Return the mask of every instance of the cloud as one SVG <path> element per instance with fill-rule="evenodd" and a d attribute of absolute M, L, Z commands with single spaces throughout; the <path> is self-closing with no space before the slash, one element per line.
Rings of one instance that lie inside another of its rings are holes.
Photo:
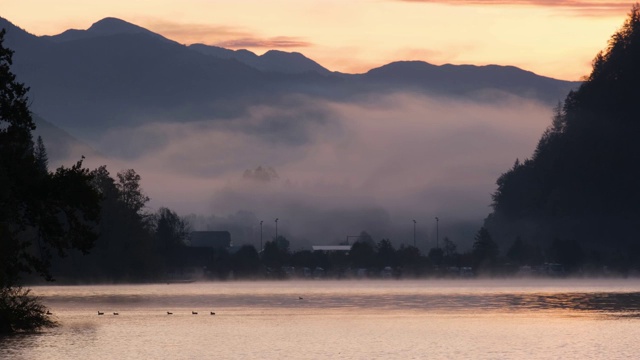
<path fill-rule="evenodd" d="M 550 110 L 545 106 L 519 98 L 511 98 L 498 105 L 402 93 L 364 97 L 350 102 L 331 101 L 303 96 L 290 96 L 270 105 L 254 106 L 246 115 L 233 119 L 215 119 L 193 122 L 164 121 L 130 128 L 114 129 L 104 136 L 99 150 L 126 152 L 131 143 L 139 144 L 129 154 L 119 153 L 116 160 L 107 160 L 112 172 L 133 167 L 142 177 L 142 185 L 152 199 L 152 207 L 167 206 L 183 214 L 195 213 L 210 217 L 208 221 L 200 221 L 201 227 L 234 229 L 234 242 L 258 244 L 255 219 L 266 220 L 280 218 L 280 232 L 290 238 L 297 248 L 316 243 L 336 243 L 363 230 L 369 231 L 377 241 L 386 236 L 396 243 L 410 243 L 413 218 L 420 223 L 418 234 L 424 251 L 434 242 L 435 230 L 431 220 L 439 215 L 441 236 L 447 235 L 459 243 L 470 242 L 487 213 L 496 178 L 510 167 L 517 158 L 523 159 L 531 154 L 540 135 L 549 122 Z M 271 167 L 279 174 L 270 181 L 252 181 L 242 175 L 258 166 Z M 105 161 L 100 158 L 93 167 Z"/>
<path fill-rule="evenodd" d="M 500 5 L 501 6 L 535 6 L 544 7 L 563 8 L 582 15 L 617 15 L 627 12 L 630 8 L 630 3 L 627 1 L 616 1 L 562 0 L 393 0 L 396 1 L 419 3 L 436 3 L 452 5 L 461 5 L 490 6 Z"/>
<path fill-rule="evenodd" d="M 279 36 L 277 37 L 266 38 L 252 37 L 248 37 L 233 39 L 217 42 L 212 45 L 233 49 L 254 48 L 266 48 L 270 49 L 279 48 L 299 48 L 312 46 L 312 43 L 296 37 Z"/>
<path fill-rule="evenodd" d="M 202 43 L 233 49 L 256 48 L 300 48 L 314 45 L 302 38 L 286 36 L 266 37 L 260 36 L 246 28 L 238 27 L 206 24 L 180 23 L 161 20 L 149 20 L 145 22 L 145 26 L 155 32 L 162 34 L 169 39 L 173 39 L 185 44 Z"/>

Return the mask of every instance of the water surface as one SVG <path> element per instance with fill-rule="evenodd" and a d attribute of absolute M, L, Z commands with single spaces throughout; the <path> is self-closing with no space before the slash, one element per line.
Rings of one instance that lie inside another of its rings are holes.
<path fill-rule="evenodd" d="M 35 335 L 21 335 L 0 340 L 0 358 L 15 359 L 370 359 L 451 359 L 455 358 L 484 359 L 622 359 L 635 358 L 640 350 L 640 280 L 632 280 L 442 281 L 422 280 L 418 281 L 353 281 L 241 282 L 143 285 L 59 286 L 35 287 L 34 291 L 51 309 L 61 326 Z"/>

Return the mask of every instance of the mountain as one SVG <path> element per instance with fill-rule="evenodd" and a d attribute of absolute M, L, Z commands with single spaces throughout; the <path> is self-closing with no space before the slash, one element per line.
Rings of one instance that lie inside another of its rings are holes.
<path fill-rule="evenodd" d="M 640 95 L 640 6 L 636 5 L 622 29 L 612 37 L 609 47 L 595 58 L 592 74 L 578 89 L 567 96 L 563 105 L 556 109 L 552 124 L 542 136 L 531 158 L 515 164 L 497 180 L 498 188 L 494 195 L 493 211 L 485 221 L 485 225 L 500 243 L 507 245 L 517 240 L 541 247 L 555 246 L 558 251 L 557 257 L 549 260 L 560 262 L 573 262 L 590 257 L 591 263 L 615 263 L 623 267 L 640 269 L 640 189 L 639 185 L 640 173 L 640 111 L 637 106 Z"/>
<path fill-rule="evenodd" d="M 485 89 L 494 89 L 524 97 L 540 99 L 546 102 L 554 103 L 559 100 L 558 94 L 566 94 L 578 84 L 570 82 L 562 82 L 551 78 L 545 77 L 511 66 L 488 65 L 484 66 L 446 64 L 438 66 L 419 61 L 401 61 L 392 63 L 371 70 L 359 77 L 364 81 L 384 87 L 393 86 L 400 86 L 424 89 L 438 89 L 439 92 L 459 95 L 470 94 Z"/>
<path fill-rule="evenodd" d="M 15 50 L 13 70 L 20 81 L 29 84 L 33 111 L 46 116 L 47 120 L 83 139 L 94 138 L 109 128 L 159 121 L 186 121 L 230 118 L 241 115 L 256 105 L 275 105 L 290 95 L 300 94 L 343 101 L 369 93 L 385 93 L 399 91 L 417 91 L 432 94 L 492 101 L 511 94 L 553 104 L 563 97 L 576 83 L 545 78 L 513 67 L 433 65 L 423 62 L 401 62 L 389 64 L 362 74 L 344 74 L 331 72 L 302 54 L 270 51 L 260 56 L 245 50 L 236 51 L 199 44 L 184 46 L 136 25 L 115 18 L 107 18 L 97 22 L 86 30 L 70 30 L 58 35 L 36 37 L 0 17 L 0 27 L 7 28 L 6 45 Z"/>
<path fill-rule="evenodd" d="M 261 71 L 270 72 L 287 73 L 292 74 L 310 72 L 315 72 L 319 74 L 327 75 L 331 72 L 314 61 L 297 52 L 292 53 L 274 50 L 271 50 L 260 56 L 247 50 L 231 50 L 219 47 L 200 44 L 194 44 L 187 47 L 203 54 L 219 58 L 234 59 Z"/>
<path fill-rule="evenodd" d="M 141 27 L 116 18 L 107 17 L 93 24 L 89 29 L 85 30 L 69 29 L 60 34 L 51 36 L 43 36 L 42 38 L 47 39 L 53 42 L 58 43 L 77 40 L 122 34 L 143 34 L 159 40 L 170 41 L 162 36 Z"/>

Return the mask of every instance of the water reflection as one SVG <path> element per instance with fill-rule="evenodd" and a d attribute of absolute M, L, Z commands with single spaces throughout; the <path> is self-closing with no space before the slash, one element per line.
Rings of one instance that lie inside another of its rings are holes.
<path fill-rule="evenodd" d="M 579 314 L 596 313 L 628 317 L 640 314 L 640 288 L 634 283 L 628 283 L 623 286 L 572 286 L 555 283 L 553 287 L 545 286 L 515 286 L 509 283 L 492 283 L 472 282 L 452 285 L 448 283 L 432 284 L 417 282 L 381 282 L 363 283 L 324 282 L 314 283 L 279 282 L 271 283 L 211 283 L 180 285 L 57 287 L 35 288 L 50 307 L 82 309 L 90 305 L 93 311 L 100 309 L 111 311 L 134 309 L 161 309 L 163 314 L 170 309 L 200 309 L 205 312 L 215 308 L 269 308 L 321 310 L 339 309 L 400 311 L 457 312 L 497 312 L 565 311 Z"/>
<path fill-rule="evenodd" d="M 515 359 L 584 358 L 635 359 L 640 349 L 636 344 L 640 333 L 640 281 L 587 281 L 519 282 L 497 281 L 392 281 L 346 282 L 319 281 L 315 282 L 245 282 L 180 284 L 38 287 L 33 290 L 51 309 L 61 326 L 35 335 L 21 335 L 0 340 L 0 358 L 5 359 L 199 359 L 217 358 L 234 359 L 369 359 L 471 358 L 478 359 L 511 358 Z M 97 310 L 105 311 L 105 316 L 97 316 Z"/>

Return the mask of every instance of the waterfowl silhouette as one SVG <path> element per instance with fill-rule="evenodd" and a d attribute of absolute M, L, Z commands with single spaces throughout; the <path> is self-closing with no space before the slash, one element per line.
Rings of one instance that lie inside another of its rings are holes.
<path fill-rule="evenodd" d="M 215 315 L 215 312 L 212 311 L 211 313 L 210 311 L 210 315 Z"/>
<path fill-rule="evenodd" d="M 303 300 L 303 297 L 300 297 L 297 299 L 302 300 Z"/>
<path fill-rule="evenodd" d="M 113 312 L 113 315 L 119 315 L 119 313 L 117 312 Z"/>
<path fill-rule="evenodd" d="M 199 312 L 192 311 L 192 315 L 197 315 L 198 313 Z"/>
<path fill-rule="evenodd" d="M 48 309 L 46 312 L 46 315 L 52 315 L 52 314 Z"/>
<path fill-rule="evenodd" d="M 173 313 L 168 311 L 167 310 L 167 315 L 173 315 Z"/>
<path fill-rule="evenodd" d="M 104 312 L 102 312 L 98 311 L 98 315 L 104 315 Z"/>

